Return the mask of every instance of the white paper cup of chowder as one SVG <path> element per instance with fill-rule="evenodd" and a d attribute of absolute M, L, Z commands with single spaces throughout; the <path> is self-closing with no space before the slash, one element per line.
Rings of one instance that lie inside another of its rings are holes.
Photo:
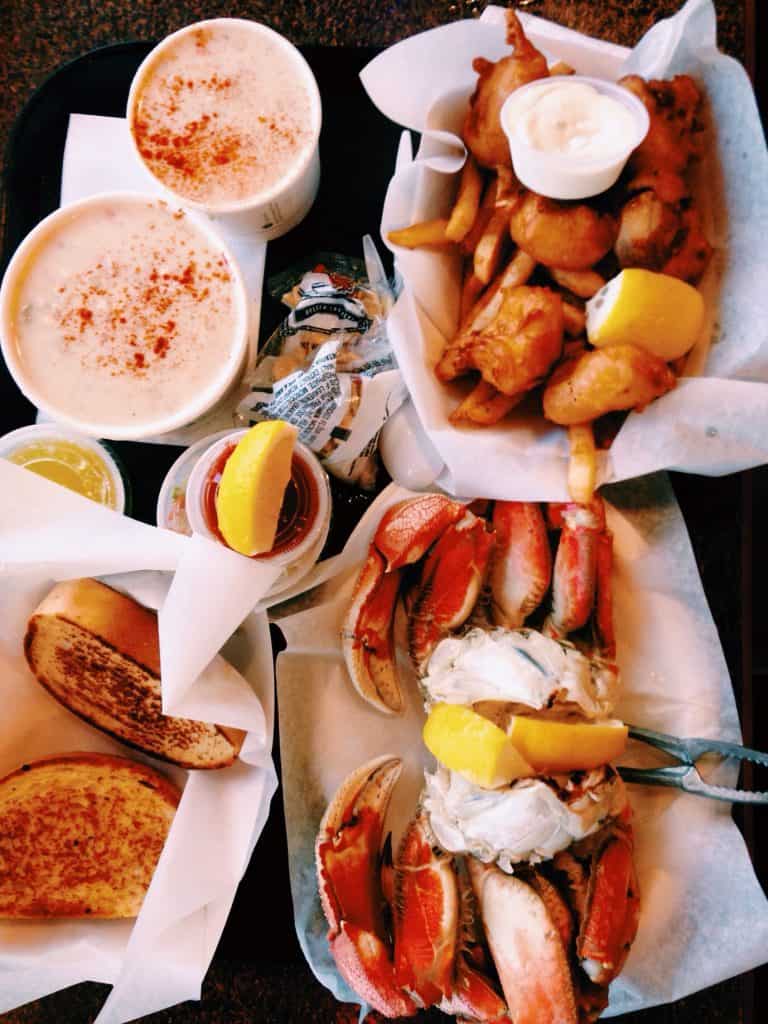
<path fill-rule="evenodd" d="M 161 435 L 194 421 L 218 402 L 240 377 L 246 357 L 248 334 L 247 294 L 238 266 L 215 230 L 203 219 L 163 200 L 132 193 L 109 193 L 94 196 L 59 209 L 40 223 L 17 248 L 0 287 L 0 345 L 10 373 L 26 397 L 51 418 L 91 436 L 112 439 L 138 439 Z"/>
<path fill-rule="evenodd" d="M 266 240 L 281 236 L 302 220 L 311 207 L 317 193 L 320 170 L 318 145 L 321 123 L 321 103 L 318 85 L 305 59 L 289 41 L 265 25 L 241 18 L 217 18 L 190 25 L 165 38 L 145 59 L 135 74 L 129 93 L 127 115 L 133 145 L 140 161 L 159 185 L 185 205 L 204 211 L 229 231 Z"/>
<path fill-rule="evenodd" d="M 639 98 L 620 85 L 599 78 L 575 76 L 555 76 L 530 82 L 511 93 L 502 106 L 500 114 L 501 125 L 508 139 L 515 174 L 525 186 L 544 196 L 561 200 L 581 199 L 604 192 L 616 182 L 632 151 L 645 139 L 649 126 L 648 112 Z"/>
<path fill-rule="evenodd" d="M 317 561 L 327 538 L 330 525 L 332 501 L 328 476 L 314 453 L 299 441 L 294 446 L 291 477 L 284 496 L 274 545 L 272 551 L 252 557 L 267 564 L 280 566 L 283 570 L 270 591 L 271 596 L 292 586 L 308 573 Z M 216 497 L 222 472 L 237 443 L 249 430 L 240 429 L 218 438 L 200 455 L 191 472 L 186 486 L 185 509 L 188 522 L 193 532 L 226 545 L 219 530 L 216 509 Z"/>

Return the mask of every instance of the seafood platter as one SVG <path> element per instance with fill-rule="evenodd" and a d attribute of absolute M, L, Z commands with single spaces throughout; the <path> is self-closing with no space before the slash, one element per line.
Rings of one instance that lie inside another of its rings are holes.
<path fill-rule="evenodd" d="M 0 286 L 0 344 L 13 398 L 32 403 L 38 422 L 13 421 L 0 441 L 0 693 L 9 707 L 0 764 L 0 934 L 0 1012 L 88 978 L 115 986 L 98 1020 L 117 1024 L 196 996 L 281 783 L 296 937 L 317 981 L 372 1020 L 440 1012 L 465 1024 L 582 1024 L 676 1000 L 762 964 L 768 948 L 768 905 L 729 805 L 768 802 L 768 795 L 738 787 L 738 758 L 768 765 L 768 756 L 744 748 L 731 679 L 682 515 L 663 468 L 720 476 L 767 462 L 768 408 L 760 276 L 734 272 L 737 253 L 757 261 L 768 209 L 768 162 L 743 70 L 716 52 L 711 0 L 690 0 L 629 52 L 508 7 L 404 39 L 361 69 L 365 108 L 387 115 L 395 172 L 372 170 L 384 260 L 369 225 L 360 253 L 317 252 L 278 268 L 283 236 L 313 240 L 329 225 L 318 147 L 326 95 L 300 51 L 269 27 L 241 18 L 209 18 L 131 53 L 121 117 L 67 113 L 60 206 L 19 239 Z M 327 148 L 322 173 L 346 166 L 347 150 Z M 280 728 L 280 776 L 271 757 L 276 695 Z M 748 191 L 735 152 L 753 153 Z M 270 624 L 286 641 L 274 667 Z M 263 302 L 271 331 L 258 331 Z M 725 132 L 724 111 L 741 112 Z"/>

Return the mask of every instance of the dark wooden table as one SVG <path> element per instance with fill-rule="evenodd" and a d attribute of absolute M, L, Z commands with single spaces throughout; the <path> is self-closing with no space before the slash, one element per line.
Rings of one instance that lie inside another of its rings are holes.
<path fill-rule="evenodd" d="M 97 46 L 128 40 L 151 40 L 201 17 L 236 14 L 264 21 L 306 47 L 320 82 L 325 104 L 346 104 L 355 113 L 343 130 L 329 126 L 323 135 L 324 188 L 309 220 L 296 233 L 270 246 L 268 273 L 319 247 L 356 254 L 363 229 L 375 234 L 392 160 L 397 130 L 366 105 L 356 74 L 371 53 L 360 47 L 381 47 L 424 28 L 478 13 L 484 4 L 440 0 L 382 3 L 372 0 L 258 2 L 157 4 L 149 0 L 63 0 L 54 6 L 35 0 L 0 0 L 0 143 L 5 144 L 13 122 L 33 91 L 55 68 Z M 342 1008 L 314 980 L 301 955 L 293 930 L 282 805 L 277 795 L 270 818 L 239 891 L 199 1003 L 187 1003 L 145 1019 L 153 1024 L 214 1024 L 271 1021 L 353 1021 L 357 1016 Z M 753 605 L 752 565 L 768 565 L 768 540 L 759 527 L 768 506 L 768 470 L 722 479 L 675 476 L 674 485 L 688 525 L 701 574 L 720 634 L 740 706 L 746 744 L 768 749 L 768 698 L 762 691 L 768 671 L 768 643 Z M 677 10 L 680 0 L 522 0 L 521 7 L 594 35 L 630 45 L 656 20 Z M 766 1020 L 760 989 L 768 991 L 766 969 L 726 982 L 675 1004 L 621 1018 L 629 1024 L 669 1024 L 691 1020 L 745 1024 Z M 756 46 L 768 28 L 765 0 L 716 0 L 721 48 L 746 63 L 766 110 L 768 55 Z M 0 1017 L 0 1024 L 79 1024 L 94 1018 L 106 994 L 105 986 L 84 983 Z M 174 452 L 126 444 L 121 452 L 138 491 L 134 515 L 151 522 L 158 486 Z M 5 233 L 4 263 L 26 218 L 41 216 L 56 204 L 57 176 L 40 167 L 34 190 L 25 192 L 28 208 L 0 202 Z M 768 816 L 737 812 L 735 816 L 751 849 L 761 882 L 768 882 Z M 31 420 L 32 411 L 6 376 L 0 375 L 0 433 Z M 46 151 L 62 142 L 46 134 L 57 130 L 55 115 L 37 143 Z M 266 333 L 280 317 L 280 308 L 267 302 L 262 327 Z M 6 167 L 4 176 L 9 198 L 14 196 L 19 168 Z M 106 96 L 103 109 L 78 107 L 85 111 L 110 113 Z M 137 52 L 128 48 L 121 58 L 130 62 Z M 360 163 L 369 142 L 371 157 Z"/>

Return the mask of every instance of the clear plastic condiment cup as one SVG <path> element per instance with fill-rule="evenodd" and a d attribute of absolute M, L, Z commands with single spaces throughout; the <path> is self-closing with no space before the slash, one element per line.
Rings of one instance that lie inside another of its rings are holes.
<path fill-rule="evenodd" d="M 627 89 L 615 83 L 592 77 L 572 75 L 544 78 L 529 83 L 517 89 L 505 100 L 500 113 L 501 124 L 508 140 L 515 173 L 522 184 L 540 195 L 559 200 L 572 200 L 585 198 L 604 192 L 616 182 L 632 152 L 645 138 L 650 124 L 648 112 L 640 99 Z M 620 103 L 631 115 L 634 131 L 618 142 L 616 147 L 604 155 L 593 157 L 556 151 L 546 151 L 532 145 L 516 123 L 516 113 L 535 93 L 557 88 L 567 89 L 578 84 L 590 86 L 600 93 Z"/>
<path fill-rule="evenodd" d="M 101 442 L 57 424 L 40 423 L 21 427 L 0 437 L 0 457 L 15 463 L 82 494 L 86 493 L 75 485 L 80 474 L 87 474 L 96 486 L 96 492 L 86 496 L 123 514 L 129 505 L 122 469 L 109 448 Z M 42 468 L 43 464 L 54 464 L 60 471 L 56 479 Z"/>
<path fill-rule="evenodd" d="M 300 442 L 295 442 L 294 457 L 300 460 L 314 489 L 317 500 L 314 518 L 305 536 L 296 544 L 274 554 L 268 553 L 256 557 L 263 562 L 280 566 L 283 570 L 267 596 L 273 596 L 292 586 L 305 576 L 318 560 L 328 535 L 332 508 L 330 485 L 327 474 L 313 452 Z M 211 527 L 206 509 L 206 495 L 211 474 L 227 448 L 232 448 L 249 431 L 241 428 L 217 439 L 199 457 L 192 470 L 187 483 L 185 501 L 186 516 L 192 531 L 218 543 L 225 543 Z"/>

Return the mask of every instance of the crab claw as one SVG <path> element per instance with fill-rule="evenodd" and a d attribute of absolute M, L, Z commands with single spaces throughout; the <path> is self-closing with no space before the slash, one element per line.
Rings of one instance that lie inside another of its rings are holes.
<path fill-rule="evenodd" d="M 531 885 L 516 876 L 507 875 L 497 869 L 469 857 L 470 875 L 484 923 L 488 942 L 512 1020 L 517 1024 L 578 1024 L 577 1008 L 567 953 L 560 934 L 544 901 Z"/>
<path fill-rule="evenodd" d="M 351 605 L 342 626 L 342 648 L 350 678 L 361 697 L 379 710 L 389 714 L 400 714 L 404 708 L 404 699 L 396 665 L 394 649 L 394 620 L 402 567 L 415 563 L 447 528 L 465 515 L 465 506 L 439 494 L 429 494 L 393 505 L 381 519 L 356 583 Z"/>
<path fill-rule="evenodd" d="M 593 606 L 595 593 L 599 539 L 605 530 L 605 515 L 602 500 L 596 497 L 589 505 L 573 503 L 558 507 L 554 513 L 550 513 L 550 521 L 563 523 L 556 555 L 553 576 L 552 611 L 547 624 L 547 630 L 559 638 L 584 626 L 590 618 Z"/>
<path fill-rule="evenodd" d="M 497 501 L 494 506 L 492 519 L 495 535 L 495 542 L 490 577 L 493 621 L 498 625 L 511 629 L 522 628 L 526 619 L 540 604 L 550 584 L 552 562 L 545 522 L 539 504 L 530 502 Z"/>
<path fill-rule="evenodd" d="M 424 1006 L 432 1005 L 451 993 L 459 924 L 459 901 L 457 880 L 451 856 L 437 847 L 425 814 L 420 811 L 409 827 L 403 839 L 395 868 L 395 890 L 393 911 L 395 943 L 395 974 L 397 982 L 410 993 L 414 993 Z"/>
<path fill-rule="evenodd" d="M 351 604 L 344 621 L 341 632 L 343 653 L 351 680 L 360 696 L 378 709 L 389 714 L 398 714 L 403 711 L 404 701 L 395 663 L 394 644 L 394 617 L 400 581 L 400 572 L 385 573 L 385 559 L 372 544 L 357 580 Z"/>
<path fill-rule="evenodd" d="M 593 857 L 586 902 L 585 914 L 576 945 L 577 953 L 588 976 L 597 985 L 606 986 L 620 973 L 637 931 L 639 908 L 639 890 L 634 866 L 631 827 L 616 825 L 607 841 Z"/>
<path fill-rule="evenodd" d="M 387 1017 L 408 1016 L 415 1012 L 417 1006 L 397 985 L 383 915 L 384 901 L 379 880 L 378 866 L 384 818 L 402 766 L 400 758 L 385 756 L 368 762 L 347 777 L 336 792 L 322 819 L 315 846 L 316 867 L 321 904 L 329 927 L 328 937 L 331 951 L 341 975 L 361 998 Z"/>
<path fill-rule="evenodd" d="M 488 979 L 479 971 L 474 968 L 465 954 L 460 952 L 457 959 L 455 980 L 452 994 L 440 1002 L 439 1007 L 443 1012 L 466 1022 L 482 1022 L 482 1024 L 510 1024 L 507 1005 Z"/>
<path fill-rule="evenodd" d="M 387 573 L 420 560 L 429 548 L 448 527 L 462 518 L 466 511 L 465 506 L 440 494 L 427 494 L 395 504 L 384 514 L 374 537 L 374 544 L 385 560 Z"/>
<path fill-rule="evenodd" d="M 470 615 L 481 591 L 494 540 L 493 534 L 488 531 L 486 521 L 467 512 L 463 519 L 446 530 L 435 545 L 425 562 L 418 594 L 409 620 L 408 633 L 409 654 L 418 672 L 422 673 L 437 643 L 452 630 L 462 625 Z"/>

